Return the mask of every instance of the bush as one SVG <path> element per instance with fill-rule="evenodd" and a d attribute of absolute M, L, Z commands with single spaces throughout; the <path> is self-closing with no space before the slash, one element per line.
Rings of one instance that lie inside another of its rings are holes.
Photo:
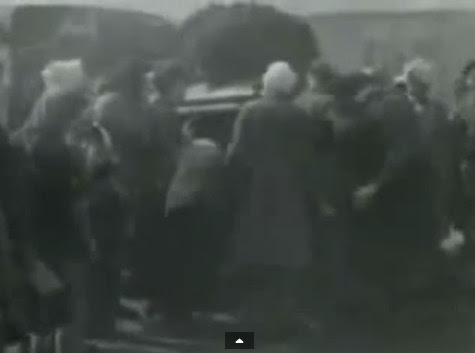
<path fill-rule="evenodd" d="M 310 62 L 318 56 L 318 50 L 317 43 L 310 26 L 296 17 L 277 11 L 274 7 L 246 4 L 237 4 L 230 6 L 212 5 L 195 13 L 183 24 L 182 31 L 184 42 L 184 53 L 210 83 L 221 84 L 236 80 L 252 79 L 262 74 L 270 62 L 277 60 L 286 60 L 299 72 L 306 70 Z"/>

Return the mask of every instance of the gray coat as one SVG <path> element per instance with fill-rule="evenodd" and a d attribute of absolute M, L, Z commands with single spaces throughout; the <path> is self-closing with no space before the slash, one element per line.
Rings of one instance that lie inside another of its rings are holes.
<path fill-rule="evenodd" d="M 311 117 L 288 101 L 265 98 L 244 107 L 235 124 L 233 137 L 228 153 L 228 160 L 235 174 L 239 175 L 235 189 L 239 190 L 240 198 L 231 247 L 231 257 L 232 265 L 241 266 L 278 266 L 292 268 L 299 268 L 311 263 L 312 211 L 316 173 L 316 158 Z"/>
<path fill-rule="evenodd" d="M 196 206 L 216 208 L 222 206 L 222 197 L 225 190 L 223 189 L 224 183 L 224 154 L 215 142 L 207 139 L 196 139 L 183 147 L 178 163 L 178 165 L 169 187 L 166 200 L 166 208 L 167 212 L 184 207 Z"/>

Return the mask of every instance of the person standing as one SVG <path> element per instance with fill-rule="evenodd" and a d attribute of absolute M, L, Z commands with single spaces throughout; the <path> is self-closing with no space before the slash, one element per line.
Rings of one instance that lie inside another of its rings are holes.
<path fill-rule="evenodd" d="M 390 308 L 398 308 L 414 298 L 414 294 L 423 292 L 433 285 L 441 257 L 439 246 L 443 231 L 446 226 L 447 216 L 443 207 L 445 194 L 441 184 L 441 175 L 449 171 L 447 163 L 446 155 L 438 155 L 439 159 L 434 158 L 440 150 L 440 134 L 446 118 L 441 107 L 429 98 L 432 66 L 424 61 L 417 60 L 406 67 L 407 95 L 396 92 L 390 92 L 384 97 L 381 108 L 384 156 L 382 166 L 371 180 L 358 188 L 354 194 L 355 207 L 360 211 L 371 215 L 367 225 L 370 238 L 366 238 L 356 257 L 360 275 L 381 290 Z"/>
<path fill-rule="evenodd" d="M 234 229 L 231 236 L 229 266 L 243 276 L 242 288 L 246 282 L 251 288 L 243 288 L 241 312 L 245 318 L 254 321 L 254 325 L 262 324 L 271 335 L 287 335 L 293 333 L 290 327 L 295 329 L 297 302 L 302 271 L 312 263 L 312 249 L 311 251 L 316 160 L 314 145 L 315 141 L 311 118 L 292 103 L 298 77 L 286 62 L 277 62 L 270 65 L 263 77 L 263 98 L 244 106 L 236 121 L 232 140 L 228 150 L 228 162 L 235 176 L 234 192 L 239 196 Z"/>
<path fill-rule="evenodd" d="M 228 209 L 225 167 L 224 169 L 225 154 L 221 147 L 214 141 L 208 138 L 199 136 L 193 126 L 193 121 L 188 121 L 184 127 L 184 143 L 179 156 L 177 168 L 169 187 L 166 199 L 166 207 L 167 235 L 164 242 L 165 248 L 169 255 L 168 280 L 163 283 L 167 289 L 166 312 L 166 317 L 171 325 L 189 324 L 192 317 L 192 310 L 200 308 L 209 308 L 215 298 L 218 278 L 218 271 L 222 258 L 225 244 Z"/>
<path fill-rule="evenodd" d="M 73 122 L 81 117 L 89 101 L 86 79 L 80 60 L 50 62 L 43 72 L 45 90 L 35 105 L 32 114 L 25 124 L 14 136 L 15 142 L 22 143 L 31 156 L 34 166 L 34 224 L 38 235 L 34 240 L 34 247 L 40 259 L 53 269 L 70 289 L 71 295 L 65 313 L 71 313 L 71 319 L 64 331 L 64 350 L 68 352 L 81 352 L 84 348 L 84 339 L 86 320 L 86 277 L 92 241 L 89 229 L 88 207 L 84 192 L 83 161 L 68 144 L 66 136 Z"/>
<path fill-rule="evenodd" d="M 178 60 L 169 60 L 158 63 L 152 67 L 152 81 L 159 96 L 157 101 L 147 104 L 145 111 L 145 120 L 147 135 L 141 157 L 143 165 L 140 187 L 140 191 L 137 196 L 136 218 L 135 222 L 137 235 L 134 252 L 136 273 L 140 276 L 141 287 L 151 304 L 151 313 L 161 313 L 167 310 L 167 302 L 170 290 L 164 283 L 170 276 L 170 264 L 175 262 L 172 253 L 166 250 L 169 244 L 167 243 L 168 225 L 165 215 L 166 197 L 170 183 L 175 172 L 182 144 L 182 121 L 177 112 L 177 105 L 183 101 L 188 77 L 186 67 Z"/>

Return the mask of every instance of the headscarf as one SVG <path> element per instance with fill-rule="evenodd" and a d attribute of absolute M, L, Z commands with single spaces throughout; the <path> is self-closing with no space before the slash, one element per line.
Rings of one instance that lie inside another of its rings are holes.
<path fill-rule="evenodd" d="M 83 70 L 81 60 L 77 59 L 72 60 L 62 61 L 52 61 L 45 67 L 41 73 L 45 87 L 45 91 L 50 92 L 58 92 L 60 91 L 67 92 L 76 90 L 84 86 L 86 81 L 86 76 Z"/>
<path fill-rule="evenodd" d="M 291 67 L 287 62 L 274 62 L 269 66 L 267 70 L 264 74 L 262 78 L 263 88 L 264 95 L 273 96 L 287 96 L 291 95 L 294 91 L 296 87 L 298 81 L 298 77 Z"/>

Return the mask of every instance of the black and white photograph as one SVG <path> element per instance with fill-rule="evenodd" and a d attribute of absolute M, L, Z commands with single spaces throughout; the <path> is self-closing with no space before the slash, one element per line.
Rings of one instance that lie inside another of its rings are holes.
<path fill-rule="evenodd" d="M 239 350 L 274 353 L 475 353 L 475 0 L 0 0 L 0 353 L 216 353 Z"/>

